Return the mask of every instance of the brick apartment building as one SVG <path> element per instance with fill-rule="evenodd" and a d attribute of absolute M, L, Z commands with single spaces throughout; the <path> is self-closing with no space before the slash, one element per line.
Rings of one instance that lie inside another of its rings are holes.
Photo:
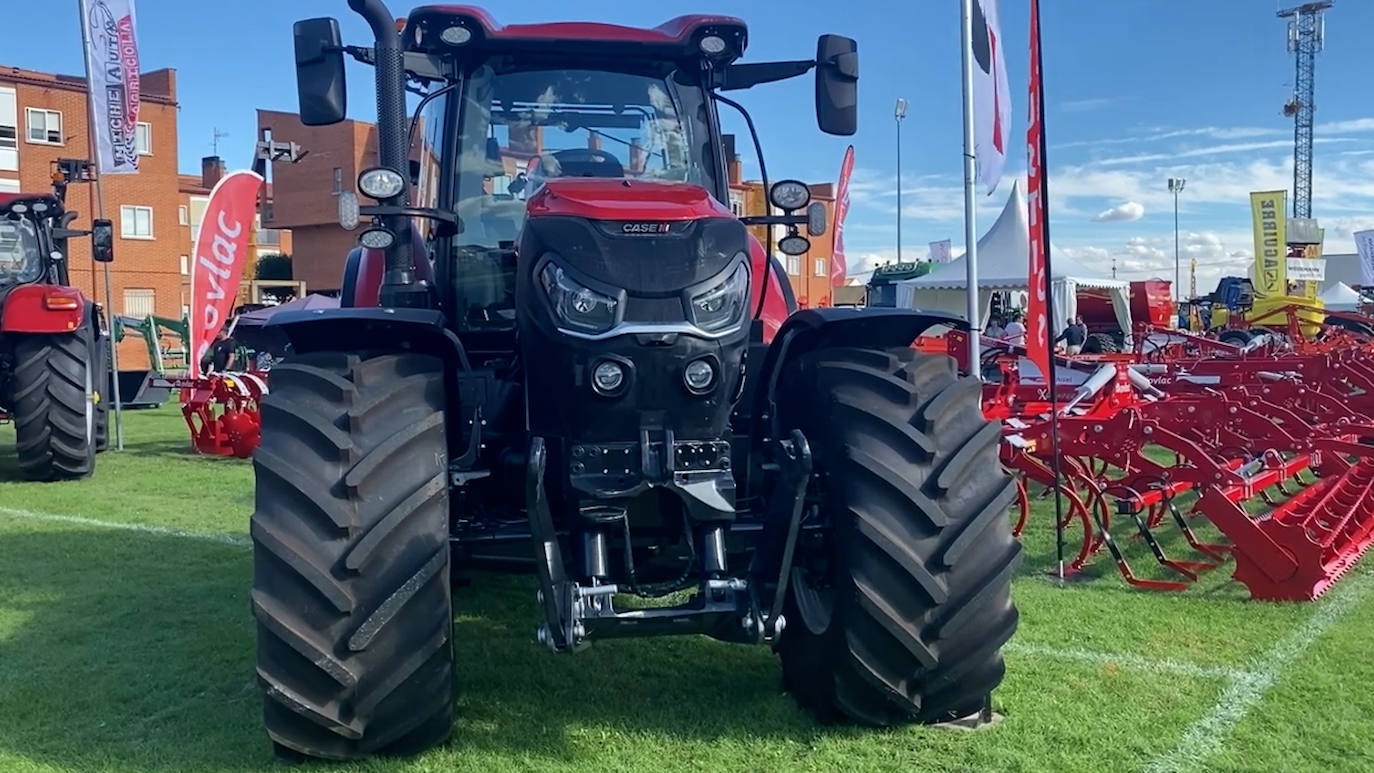
<path fill-rule="evenodd" d="M 822 236 L 808 236 L 812 248 L 807 253 L 797 256 L 777 255 L 783 264 L 799 306 L 803 308 L 827 307 L 833 305 L 832 289 L 829 276 L 833 242 L 832 232 L 835 213 L 835 187 L 833 183 L 808 184 L 813 200 L 824 203 L 827 213 L 827 230 Z M 730 206 L 735 215 L 761 214 L 769 210 L 767 197 L 761 180 L 743 180 L 742 163 L 734 149 L 733 137 L 727 135 L 725 148 L 730 192 Z M 766 235 L 765 227 L 755 226 L 750 228 L 761 242 Z M 773 234 L 773 247 L 786 231 L 778 227 Z"/>
<path fill-rule="evenodd" d="M 183 311 L 190 295 L 190 271 L 195 240 L 198 236 L 211 191 L 216 183 L 226 174 L 226 164 L 219 156 L 208 156 L 201 159 L 201 175 L 178 175 L 178 190 L 179 194 L 178 221 L 182 227 L 181 251 L 178 259 L 182 282 Z M 253 279 L 257 260 L 264 255 L 279 254 L 292 255 L 293 236 L 289 230 L 269 229 L 262 226 L 263 217 L 260 213 L 255 220 L 255 229 L 249 243 L 249 260 L 244 269 L 244 281 Z M 274 202 L 274 188 L 268 183 L 266 195 L 269 216 Z M 256 301 L 241 288 L 239 303 Z"/>
<path fill-rule="evenodd" d="M 298 143 L 308 154 L 295 164 L 277 163 L 272 166 L 272 206 L 265 224 L 271 228 L 290 230 L 293 278 L 305 282 L 309 292 L 333 292 L 340 288 L 344 259 L 357 244 L 357 233 L 344 230 L 338 223 L 337 194 L 345 190 L 353 191 L 359 171 L 378 164 L 376 128 L 374 124 L 351 120 L 328 126 L 309 127 L 302 124 L 297 114 L 258 109 L 258 130 L 270 129 L 275 141 Z"/>
<path fill-rule="evenodd" d="M 139 173 L 131 175 L 111 175 L 103 178 L 105 216 L 115 223 L 115 261 L 110 265 L 114 313 L 140 316 L 155 314 L 177 318 L 181 312 L 180 236 L 177 156 L 178 148 L 176 74 L 171 68 L 141 74 L 141 99 L 138 128 Z M 0 191 L 51 192 L 51 163 L 60 158 L 90 159 L 88 116 L 89 101 L 84 77 L 45 73 L 0 65 Z M 93 269 L 88 241 L 72 240 L 69 258 L 71 281 L 87 295 L 105 303 L 103 273 Z M 88 228 L 95 213 L 92 203 L 93 185 L 73 184 L 67 191 L 67 207 L 80 213 L 73 226 Z M 146 367 L 146 353 L 136 341 L 121 347 L 121 367 Z"/>

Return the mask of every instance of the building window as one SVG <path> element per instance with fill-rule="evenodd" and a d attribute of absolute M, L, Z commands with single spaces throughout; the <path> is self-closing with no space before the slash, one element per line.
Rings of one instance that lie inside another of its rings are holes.
<path fill-rule="evenodd" d="M 121 234 L 124 239 L 153 239 L 152 223 L 153 217 L 153 211 L 151 207 L 126 205 L 121 207 Z"/>
<path fill-rule="evenodd" d="M 789 275 L 797 276 L 801 276 L 800 256 L 787 255 L 786 258 L 786 270 Z"/>
<path fill-rule="evenodd" d="M 0 87 L 0 170 L 18 172 L 18 154 L 17 91 L 13 88 Z"/>
<path fill-rule="evenodd" d="M 0 179 L 0 193 L 20 193 L 20 184 L 18 180 L 6 179 Z"/>
<path fill-rule="evenodd" d="M 155 293 L 154 289 L 138 288 L 128 288 L 123 291 L 123 315 L 140 318 L 144 318 L 155 314 L 156 309 L 155 300 Z"/>
<path fill-rule="evenodd" d="M 743 193 L 731 190 L 729 194 L 729 202 L 731 211 L 736 217 L 744 217 L 744 198 Z"/>
<path fill-rule="evenodd" d="M 137 122 L 136 127 L 135 136 L 137 152 L 141 155 L 152 155 L 151 128 L 151 124 L 144 122 Z"/>
<path fill-rule="evenodd" d="M 208 197 L 200 196 L 193 196 L 189 198 L 189 221 L 193 243 L 198 238 L 205 211 L 208 204 Z"/>
<path fill-rule="evenodd" d="M 261 246 L 280 246 L 280 231 L 267 229 L 257 231 L 256 240 L 257 244 Z"/>
<path fill-rule="evenodd" d="M 183 275 L 189 275 L 189 257 L 186 255 L 180 255 L 180 273 Z"/>
<path fill-rule="evenodd" d="M 59 111 L 33 108 L 27 108 L 28 133 L 27 138 L 30 143 L 63 145 L 62 124 L 62 115 Z"/>
<path fill-rule="evenodd" d="M 825 258 L 818 258 L 815 262 L 815 276 L 819 277 L 823 277 L 827 276 L 825 268 L 826 262 Z"/>
<path fill-rule="evenodd" d="M 178 208 L 178 215 L 179 225 L 186 226 L 190 225 L 189 212 L 187 205 L 180 205 Z"/>
<path fill-rule="evenodd" d="M 340 194 L 343 190 L 343 177 L 341 168 L 335 167 L 333 170 L 333 194 L 336 195 Z"/>

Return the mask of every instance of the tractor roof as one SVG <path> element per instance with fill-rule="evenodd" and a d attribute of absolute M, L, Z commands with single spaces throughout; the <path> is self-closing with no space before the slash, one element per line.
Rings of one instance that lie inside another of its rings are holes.
<path fill-rule="evenodd" d="M 565 22 L 501 25 L 483 8 L 460 5 L 429 5 L 415 8 L 407 18 L 403 38 L 410 48 L 435 52 L 456 50 L 439 41 L 439 32 L 457 23 L 473 33 L 474 39 L 462 47 L 490 53 L 586 53 L 603 55 L 672 59 L 700 55 L 698 47 L 701 38 L 711 34 L 718 35 L 727 41 L 729 60 L 743 55 L 747 38 L 747 27 L 741 19 L 722 15 L 681 15 L 653 28 L 638 28 L 598 22 Z"/>
<path fill-rule="evenodd" d="M 54 210 L 60 209 L 61 203 L 55 196 L 50 193 L 6 193 L 0 192 L 0 210 L 7 210 L 11 204 L 18 202 L 39 201 L 44 201 Z"/>

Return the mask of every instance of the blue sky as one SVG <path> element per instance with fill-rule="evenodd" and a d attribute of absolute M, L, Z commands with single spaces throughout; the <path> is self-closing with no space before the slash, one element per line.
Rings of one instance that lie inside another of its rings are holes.
<path fill-rule="evenodd" d="M 1252 249 L 1247 193 L 1291 185 L 1292 124 L 1280 111 L 1292 88 L 1294 67 L 1274 0 L 1044 0 L 1042 9 L 1053 238 L 1057 249 L 1087 265 L 1130 278 L 1173 273 L 1173 215 L 1165 178 L 1183 175 L 1188 181 L 1180 206 L 1185 273 L 1189 256 L 1199 259 L 1199 287 L 1205 291 L 1220 274 L 1244 271 Z M 677 13 L 718 12 L 741 16 L 752 26 L 748 61 L 813 56 L 816 36 L 830 31 L 859 40 L 861 112 L 851 215 L 845 231 L 852 273 L 895 255 L 896 199 L 893 102 L 903 96 L 912 106 L 903 127 L 903 254 L 924 256 L 928 241 L 949 238 L 962 248 L 960 60 L 957 0 L 822 2 L 816 0 L 674 3 L 528 0 L 487 6 L 504 23 L 580 19 L 652 26 Z M 365 27 L 341 0 L 240 0 L 230 3 L 136 0 L 143 69 L 178 69 L 181 167 L 194 172 L 211 149 L 212 130 L 228 131 L 219 148 L 231 167 L 249 164 L 257 107 L 295 110 L 290 24 L 300 18 L 333 14 L 342 20 L 346 42 L 367 44 Z M 1328 253 L 1353 251 L 1350 231 L 1374 227 L 1374 108 L 1369 81 L 1373 73 L 1362 32 L 1374 27 L 1374 1 L 1339 0 L 1327 14 L 1326 50 L 1318 57 L 1314 213 L 1326 228 Z M 823 136 L 815 127 L 809 78 L 736 94 L 756 117 L 771 175 L 833 181 L 849 139 Z M 75 4 L 6 3 L 7 34 L 0 64 L 76 74 L 82 70 Z M 1014 101 L 1013 148 L 1023 144 L 1026 115 L 1028 0 L 1001 0 L 1002 31 Z M 1010 156 L 1002 186 L 979 204 L 980 232 L 1000 210 L 1014 178 L 1024 178 L 1024 152 Z M 373 119 L 369 69 L 350 68 L 350 110 L 357 118 Z M 392 0 L 397 15 L 410 9 Z"/>

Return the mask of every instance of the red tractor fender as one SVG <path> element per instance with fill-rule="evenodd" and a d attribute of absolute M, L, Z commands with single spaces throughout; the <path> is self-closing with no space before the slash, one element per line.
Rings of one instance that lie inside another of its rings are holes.
<path fill-rule="evenodd" d="M 768 258 L 761 243 L 751 232 L 748 238 L 750 251 L 752 280 L 750 291 L 750 304 L 748 312 L 751 319 L 758 309 L 760 296 L 764 291 L 764 279 L 765 267 L 770 263 L 767 269 L 767 289 L 760 318 L 763 323 L 763 339 L 765 343 L 771 342 L 789 316 L 798 311 L 798 305 L 790 283 L 786 276 L 785 268 L 776 257 Z"/>
<path fill-rule="evenodd" d="M 0 313 L 0 332 L 46 334 L 71 332 L 80 328 L 86 316 L 88 304 L 80 290 L 65 286 L 35 284 L 16 287 L 5 295 L 3 309 Z"/>

